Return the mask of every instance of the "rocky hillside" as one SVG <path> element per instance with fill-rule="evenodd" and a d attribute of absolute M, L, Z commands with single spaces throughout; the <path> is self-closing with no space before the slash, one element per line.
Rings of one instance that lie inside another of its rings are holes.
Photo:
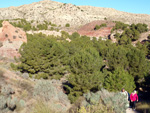
<path fill-rule="evenodd" d="M 0 56 L 3 57 L 14 58 L 15 55 L 17 57 L 21 55 L 18 53 L 19 49 L 23 42 L 27 42 L 27 40 L 26 33 L 22 30 L 19 28 L 13 26 L 7 21 L 3 21 L 2 26 L 0 29 Z"/>
<path fill-rule="evenodd" d="M 58 25 L 65 25 L 66 23 L 70 23 L 71 26 L 78 26 L 97 20 L 104 20 L 104 18 L 108 20 L 113 20 L 122 21 L 126 23 L 145 23 L 149 25 L 150 25 L 150 15 L 142 14 L 135 14 L 119 11 L 116 10 L 111 8 L 106 8 L 87 6 L 77 6 L 75 5 L 62 3 L 48 0 L 44 0 L 42 1 L 26 5 L 18 6 L 20 7 L 15 7 L 1 8 L 0 11 L 0 19 L 14 19 L 18 18 L 25 19 L 29 21 L 33 20 L 42 21 L 47 20 L 45 21 L 50 21 Z"/>

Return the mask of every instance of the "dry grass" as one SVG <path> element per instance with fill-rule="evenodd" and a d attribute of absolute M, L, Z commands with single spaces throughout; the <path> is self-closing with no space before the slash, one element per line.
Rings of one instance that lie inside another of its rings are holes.
<path fill-rule="evenodd" d="M 138 103 L 137 104 L 137 110 L 141 113 L 150 113 L 150 103 L 144 102 L 140 102 Z"/>
<path fill-rule="evenodd" d="M 97 104 L 99 105 L 94 105 L 87 107 L 83 107 L 83 106 L 79 109 L 78 109 L 75 111 L 72 110 L 70 113 L 114 113 L 113 109 L 108 109 L 105 105 L 101 104 Z"/>
<path fill-rule="evenodd" d="M 5 79 L 4 72 L 5 72 L 1 67 L 0 69 L 0 86 L 4 84 L 5 83 Z"/>
<path fill-rule="evenodd" d="M 46 102 L 42 100 L 38 100 L 36 104 L 32 106 L 34 107 L 33 108 L 31 112 L 29 113 L 59 113 L 53 110 L 52 109 L 48 104 L 47 102 L 46 104 Z"/>
<path fill-rule="evenodd" d="M 87 107 L 81 106 L 81 102 L 83 101 L 83 98 L 80 98 L 77 103 L 76 102 L 74 106 L 73 104 L 73 106 L 69 111 L 69 113 L 114 113 L 113 108 L 108 108 L 108 107 L 104 105 L 102 101 L 98 102 L 100 103 L 96 105 L 91 105 Z"/>
<path fill-rule="evenodd" d="M 137 109 L 145 109 L 149 108 L 150 110 L 150 103 L 142 102 L 144 103 L 140 102 L 138 103 L 137 104 Z"/>
<path fill-rule="evenodd" d="M 4 69 L 0 68 L 0 78 L 4 78 L 4 71 L 5 73 Z"/>

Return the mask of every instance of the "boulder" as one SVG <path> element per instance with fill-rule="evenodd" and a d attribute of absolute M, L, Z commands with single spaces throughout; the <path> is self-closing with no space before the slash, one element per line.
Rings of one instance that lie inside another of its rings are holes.
<path fill-rule="evenodd" d="M 7 21 L 3 21 L 2 26 L 0 29 L 0 56 L 3 57 L 11 58 L 11 59 L 15 57 L 19 57 L 20 56 L 19 51 L 18 53 L 20 46 L 25 42 L 26 44 L 27 40 L 26 34 L 22 29 L 12 26 L 14 25 L 12 25 Z"/>
<path fill-rule="evenodd" d="M 109 38 L 111 39 L 113 43 L 116 43 L 118 41 L 116 40 L 114 35 L 116 34 L 112 33 Z"/>

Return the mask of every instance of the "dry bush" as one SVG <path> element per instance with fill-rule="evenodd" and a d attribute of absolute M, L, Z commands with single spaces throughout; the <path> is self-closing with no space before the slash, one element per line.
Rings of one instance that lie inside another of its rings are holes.
<path fill-rule="evenodd" d="M 3 73 L 4 75 L 4 71 L 0 68 L 0 79 L 3 79 L 4 78 Z"/>
<path fill-rule="evenodd" d="M 46 101 L 42 100 L 37 100 L 37 103 L 34 105 L 31 113 L 59 113 L 53 110 L 52 109 L 48 104 Z"/>

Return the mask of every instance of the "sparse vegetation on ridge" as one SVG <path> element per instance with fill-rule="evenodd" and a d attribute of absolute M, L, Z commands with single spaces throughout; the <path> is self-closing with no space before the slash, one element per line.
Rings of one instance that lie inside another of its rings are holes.
<path fill-rule="evenodd" d="M 104 27 L 108 26 L 104 23 L 105 24 L 97 25 L 95 26 L 94 30 L 98 30 L 103 27 Z"/>
<path fill-rule="evenodd" d="M 29 21 L 24 20 L 26 19 L 14 19 L 10 20 L 0 20 L 0 27 L 2 27 L 2 22 L 5 21 L 9 21 L 11 25 L 12 24 L 14 27 L 18 27 L 21 28 L 25 31 L 30 31 L 31 30 L 35 31 L 40 30 L 51 30 L 54 31 L 52 30 L 59 31 L 59 27 L 61 26 L 57 26 L 57 25 L 52 23 L 48 21 L 44 21 L 39 23 L 38 21 L 33 21 L 35 20 Z"/>
<path fill-rule="evenodd" d="M 132 25 L 125 24 L 121 22 L 116 22 L 116 24 L 114 28 L 113 27 L 112 32 L 114 31 L 116 32 L 115 37 L 118 41 L 119 44 L 121 45 L 125 45 L 129 44 L 133 41 L 135 41 L 139 39 L 140 38 L 140 34 L 149 30 L 148 29 L 147 27 L 149 27 L 145 24 L 143 24 L 139 23 L 135 25 L 136 24 L 130 24 Z M 120 29 L 121 31 L 122 29 L 122 33 L 118 33 Z"/>

